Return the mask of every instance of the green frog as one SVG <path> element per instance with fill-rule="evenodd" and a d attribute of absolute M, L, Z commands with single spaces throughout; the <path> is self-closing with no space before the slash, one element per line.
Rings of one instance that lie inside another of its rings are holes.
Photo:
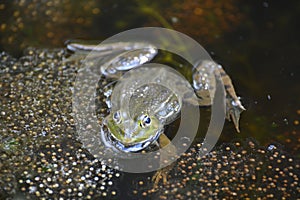
<path fill-rule="evenodd" d="M 113 86 L 113 95 L 109 96 L 109 103 L 110 113 L 104 120 L 104 125 L 107 127 L 109 135 L 107 137 L 118 149 L 124 152 L 138 152 L 147 149 L 148 146 L 155 143 L 162 147 L 170 143 L 170 141 L 163 132 L 166 125 L 171 123 L 179 116 L 183 101 L 187 100 L 186 96 L 192 96 L 186 93 L 190 86 L 189 82 L 184 79 L 181 74 L 162 67 L 158 68 L 144 67 L 140 67 L 155 57 L 158 51 L 153 45 L 145 42 L 128 43 L 124 42 L 100 45 L 99 46 L 76 43 L 68 43 L 67 48 L 77 54 L 93 51 L 95 56 L 105 56 L 110 55 L 110 59 L 101 67 L 101 73 L 106 77 L 110 79 L 118 79 L 118 83 Z M 225 87 L 226 95 L 226 116 L 228 120 L 232 120 L 238 133 L 240 113 L 245 109 L 236 94 L 230 78 L 223 69 L 221 65 L 209 60 L 202 60 L 193 68 L 193 80 L 192 87 L 197 95 L 197 99 L 193 98 L 188 100 L 200 106 L 207 106 L 212 104 L 212 100 L 214 96 L 216 80 L 222 80 Z M 160 170 L 154 177 L 155 185 L 162 178 L 165 183 L 166 175 L 165 170 Z M 175 146 L 173 153 L 176 154 Z"/>

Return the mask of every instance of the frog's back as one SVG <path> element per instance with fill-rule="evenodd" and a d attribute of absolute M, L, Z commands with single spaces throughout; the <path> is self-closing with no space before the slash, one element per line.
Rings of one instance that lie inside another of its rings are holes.
<path fill-rule="evenodd" d="M 166 87 L 160 84 L 154 83 L 146 84 L 138 88 L 133 94 L 130 99 L 129 104 L 129 109 L 131 117 L 134 118 L 143 114 L 154 116 L 158 119 L 165 124 L 167 124 L 172 121 L 177 117 L 181 107 L 180 102 L 177 95 L 173 91 Z"/>
<path fill-rule="evenodd" d="M 167 124 L 171 122 L 177 117 L 182 105 L 184 97 L 188 91 L 193 95 L 193 90 L 188 81 L 185 80 L 183 76 L 173 69 L 159 64 L 148 64 L 148 66 L 133 69 L 123 75 L 118 81 L 111 96 L 112 108 L 112 112 L 119 110 L 129 113 L 129 116 L 133 119 L 142 114 L 155 115 L 163 124 Z"/>

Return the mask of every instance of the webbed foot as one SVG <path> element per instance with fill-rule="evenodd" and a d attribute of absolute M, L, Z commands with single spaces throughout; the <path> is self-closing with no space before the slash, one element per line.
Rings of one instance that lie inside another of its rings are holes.
<path fill-rule="evenodd" d="M 172 144 L 168 137 L 163 133 L 162 133 L 159 138 L 159 144 L 160 148 L 162 148 L 166 147 L 166 149 L 160 152 L 160 163 L 164 163 L 168 161 L 172 157 L 177 157 L 176 147 Z M 172 164 L 160 169 L 153 175 L 152 180 L 154 184 L 154 188 L 157 188 L 160 181 L 162 180 L 164 186 L 168 181 L 168 175 L 174 166 L 174 163 L 172 163 Z M 168 146 L 168 147 L 165 146 L 169 145 Z"/>
<path fill-rule="evenodd" d="M 211 105 L 214 98 L 214 95 L 216 91 L 216 80 L 222 80 L 223 84 L 225 88 L 226 96 L 226 118 L 230 121 L 232 120 L 237 131 L 240 132 L 239 127 L 239 123 L 240 115 L 242 111 L 246 110 L 237 96 L 233 85 L 231 79 L 222 67 L 222 66 L 212 61 L 204 60 L 198 65 L 196 67 L 193 73 L 193 86 L 199 98 L 199 105 L 204 106 Z"/>
<path fill-rule="evenodd" d="M 170 166 L 168 166 L 159 170 L 153 175 L 152 180 L 154 188 L 157 188 L 160 181 L 162 180 L 163 185 L 166 185 L 168 181 L 168 175 L 170 171 L 173 168 Z"/>
<path fill-rule="evenodd" d="M 237 132 L 240 132 L 239 128 L 239 124 L 240 114 L 245 110 L 246 110 L 239 99 L 239 98 L 236 94 L 235 90 L 230 77 L 226 73 L 222 67 L 220 67 L 218 68 L 221 76 L 221 78 L 225 87 L 226 95 L 226 116 L 227 120 L 232 121 L 234 124 L 235 128 Z"/>
<path fill-rule="evenodd" d="M 230 96 L 227 95 L 226 100 L 226 118 L 230 121 L 232 120 L 233 123 L 237 132 L 239 133 L 240 132 L 239 128 L 239 124 L 240 114 L 245 110 L 246 110 L 238 99 L 234 99 Z"/>

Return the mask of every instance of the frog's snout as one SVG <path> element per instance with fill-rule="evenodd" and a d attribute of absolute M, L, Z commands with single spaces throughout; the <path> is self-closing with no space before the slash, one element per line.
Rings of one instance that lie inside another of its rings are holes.
<path fill-rule="evenodd" d="M 124 121 L 124 137 L 125 141 L 127 138 L 128 140 L 132 139 L 134 134 L 137 130 L 137 125 L 134 121 L 130 120 L 126 120 L 128 121 Z"/>

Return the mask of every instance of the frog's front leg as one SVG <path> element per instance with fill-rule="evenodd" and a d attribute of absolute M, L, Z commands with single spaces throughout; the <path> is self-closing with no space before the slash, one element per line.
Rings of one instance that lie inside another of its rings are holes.
<path fill-rule="evenodd" d="M 170 157 L 174 157 L 174 159 L 177 155 L 176 151 L 176 147 L 172 144 L 168 137 L 163 133 L 162 133 L 159 138 L 159 144 L 160 148 L 162 148 L 169 144 L 170 144 L 166 151 L 161 151 L 160 158 L 160 163 L 163 163 L 168 161 Z M 154 183 L 154 188 L 157 188 L 159 181 L 162 180 L 164 185 L 165 184 L 167 183 L 167 178 L 170 171 L 173 168 L 174 164 L 171 164 L 161 169 L 156 172 L 152 178 L 152 180 Z"/>

